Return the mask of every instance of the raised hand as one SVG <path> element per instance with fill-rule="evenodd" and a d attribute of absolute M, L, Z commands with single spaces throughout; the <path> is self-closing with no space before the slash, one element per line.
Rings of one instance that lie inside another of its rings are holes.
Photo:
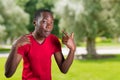
<path fill-rule="evenodd" d="M 22 46 L 26 44 L 30 44 L 30 39 L 26 36 L 28 35 L 23 35 L 25 36 L 22 36 L 16 40 L 13 44 L 13 46 L 18 47 Z"/>
<path fill-rule="evenodd" d="M 62 38 L 63 45 L 64 43 L 69 49 L 74 50 L 76 49 L 76 46 L 74 40 L 74 33 L 71 33 L 71 35 L 67 35 L 69 34 L 64 31 L 62 31 L 64 35 Z"/>

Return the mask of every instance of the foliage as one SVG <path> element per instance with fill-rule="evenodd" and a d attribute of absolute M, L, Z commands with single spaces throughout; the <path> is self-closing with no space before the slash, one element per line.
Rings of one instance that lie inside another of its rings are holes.
<path fill-rule="evenodd" d="M 41 8 L 46 8 L 52 10 L 54 6 L 55 1 L 58 1 L 56 0 L 43 0 L 45 1 L 41 0 L 8 0 L 10 1 L 6 0 L 0 0 L 0 11 L 1 9 L 0 18 L 0 42 L 4 44 L 3 41 L 9 43 L 17 37 L 27 33 L 30 32 L 32 32 L 34 30 L 33 21 L 34 12 L 38 9 Z M 58 37 L 59 35 L 59 29 L 58 25 L 59 21 L 59 18 L 56 17 L 54 13 L 55 18 L 54 23 L 54 28 L 52 32 L 52 33 L 57 35 Z"/>
<path fill-rule="evenodd" d="M 120 1 L 116 0 L 63 0 L 63 2 L 60 1 L 56 3 L 55 8 L 55 13 L 61 17 L 63 17 L 60 20 L 60 26 L 61 26 L 67 30 L 67 31 L 74 32 L 75 34 L 76 42 L 77 40 L 78 44 L 81 39 L 86 40 L 86 48 L 88 52 L 88 53 L 96 55 L 95 46 L 95 38 L 99 36 L 112 37 L 118 37 L 118 35 L 120 31 L 119 24 L 120 18 L 118 18 L 119 16 L 120 15 L 118 10 L 120 5 Z M 58 11 L 62 10 L 61 11 L 61 12 Z"/>
<path fill-rule="evenodd" d="M 1 10 L 0 16 L 1 20 L 0 18 L 0 26 L 1 24 L 3 28 L 4 26 L 3 30 L 4 29 L 3 31 L 5 31 L 0 35 L 4 35 L 6 41 L 8 39 L 12 40 L 18 36 L 20 36 L 20 35 L 28 32 L 25 26 L 28 24 L 29 16 L 27 13 L 25 13 L 23 9 L 22 9 L 18 6 L 16 4 L 13 0 L 0 0 L 0 12 Z M 6 33 L 6 37 L 5 35 Z"/>
<path fill-rule="evenodd" d="M 0 48 L 0 52 L 3 52 L 1 53 L 5 52 L 9 52 L 11 50 L 8 48 Z"/>
<path fill-rule="evenodd" d="M 36 5 L 38 1 L 39 0 L 29 0 L 25 5 L 25 10 L 30 16 L 29 25 L 27 27 L 30 32 L 34 30 L 33 21 L 34 16 L 33 18 L 33 16 L 35 11 L 37 10 Z M 31 7 L 31 5 L 32 5 L 32 6 Z"/>
<path fill-rule="evenodd" d="M 0 35 L 1 33 L 0 37 L 0 41 L 4 40 L 1 38 L 5 38 L 3 37 L 6 36 L 6 31 L 5 33 L 6 27 L 4 25 L 0 25 Z"/>
<path fill-rule="evenodd" d="M 78 0 L 64 0 L 65 2 L 60 2 L 62 1 L 57 2 L 54 9 L 56 14 L 62 17 L 60 21 L 60 26 L 64 27 L 62 28 L 67 28 L 68 31 L 74 31 L 76 35 L 77 40 L 79 41 L 81 37 L 82 39 L 87 36 L 89 37 L 104 36 L 102 35 L 109 37 L 109 35 L 116 34 L 118 32 L 120 32 L 119 30 L 120 28 L 118 26 L 119 22 L 117 22 L 119 17 L 120 17 L 119 10 L 118 12 L 120 1 L 116 0 Z M 60 10 L 61 10 L 61 12 L 57 11 Z M 80 33 L 79 34 L 79 35 L 76 34 Z M 63 5 L 61 4 L 63 3 Z M 107 32 L 107 36 L 106 34 Z"/>
<path fill-rule="evenodd" d="M 25 9 L 25 7 L 26 3 L 30 0 L 14 0 L 18 6 L 19 6 L 23 9 Z"/>

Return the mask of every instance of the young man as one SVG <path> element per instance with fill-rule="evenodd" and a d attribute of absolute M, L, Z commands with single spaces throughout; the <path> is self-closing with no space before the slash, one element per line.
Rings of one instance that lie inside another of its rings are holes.
<path fill-rule="evenodd" d="M 14 42 L 9 56 L 6 62 L 5 67 L 5 76 L 9 78 L 10 77 L 13 75 L 16 70 L 16 69 L 22 58 L 23 58 L 23 65 L 22 80 L 51 80 L 51 58 L 52 54 L 53 54 L 57 64 L 61 72 L 66 73 L 70 67 L 73 61 L 75 49 L 76 49 L 76 46 L 74 42 L 74 37 L 73 33 L 70 35 L 63 31 L 64 35 L 62 41 L 69 49 L 69 53 L 66 59 L 65 60 L 61 50 L 61 46 L 59 41 L 57 37 L 52 34 L 51 33 L 51 32 L 53 28 L 54 19 L 53 18 L 52 12 L 51 12 L 48 10 L 39 10 L 35 13 L 34 22 L 35 30 L 31 33 L 23 36 L 19 38 Z"/>

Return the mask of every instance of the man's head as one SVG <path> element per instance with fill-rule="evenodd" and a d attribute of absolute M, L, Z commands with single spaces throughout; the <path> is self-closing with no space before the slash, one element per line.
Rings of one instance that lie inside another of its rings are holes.
<path fill-rule="evenodd" d="M 53 20 L 54 22 L 52 12 L 48 10 L 43 9 L 39 9 L 41 10 L 36 11 L 34 18 L 34 22 L 33 20 L 35 28 L 35 32 L 39 37 L 43 37 L 44 38 L 48 36 L 49 36 L 49 35 L 51 32 L 53 28 Z"/>

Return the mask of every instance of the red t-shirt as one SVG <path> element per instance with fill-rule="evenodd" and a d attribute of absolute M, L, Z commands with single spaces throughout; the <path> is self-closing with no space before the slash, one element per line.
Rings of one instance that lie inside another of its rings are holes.
<path fill-rule="evenodd" d="M 30 38 L 31 44 L 27 44 L 18 48 L 18 54 L 21 54 L 23 57 L 23 65 L 22 80 L 51 80 L 51 55 L 59 51 L 61 51 L 61 46 L 59 41 L 57 37 L 53 35 L 52 34 L 47 37 L 42 44 L 39 44 L 34 38 L 31 34 L 28 37 Z"/>

